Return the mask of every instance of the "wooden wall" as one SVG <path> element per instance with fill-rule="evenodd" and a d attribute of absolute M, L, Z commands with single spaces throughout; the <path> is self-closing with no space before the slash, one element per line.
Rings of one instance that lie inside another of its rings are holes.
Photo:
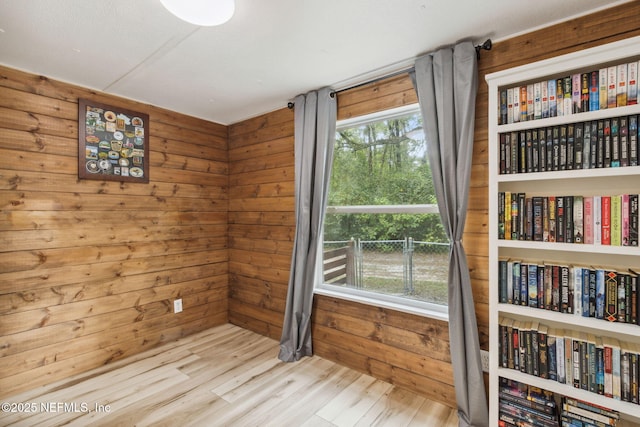
<path fill-rule="evenodd" d="M 293 112 L 283 109 L 230 126 L 229 144 L 230 190 L 229 200 L 230 290 L 230 321 L 276 339 L 280 337 L 295 222 L 293 216 Z M 421 393 L 451 406 L 455 406 L 446 323 L 323 296 L 316 296 L 313 328 L 314 348 L 319 355 Z M 472 281 L 481 346 L 488 349 L 488 231 L 487 86 L 483 77 L 488 73 L 640 34 L 640 2 L 634 1 L 623 5 L 494 44 L 493 51 L 482 53 L 479 63 L 479 88 L 476 106 L 476 125 L 469 208 L 464 238 Z M 408 77 L 398 77 L 343 93 L 338 98 L 339 118 L 353 117 L 386 108 L 416 102 Z"/>
<path fill-rule="evenodd" d="M 0 395 L 5 396 L 78 373 L 211 326 L 229 321 L 276 339 L 280 338 L 294 232 L 293 112 L 286 108 L 226 127 L 13 70 L 0 67 Z M 455 406 L 446 323 L 324 296 L 316 298 L 313 327 L 315 351 L 320 355 Z M 469 212 L 464 238 L 470 266 L 481 344 L 486 349 L 488 324 L 487 205 L 487 88 L 483 78 L 486 73 L 640 34 L 640 2 L 636 1 L 494 44 L 493 51 L 482 53 Z M 77 100 L 79 96 L 150 114 L 152 180 L 149 185 L 77 180 Z M 399 77 L 339 94 L 339 117 L 343 118 L 416 101 L 407 77 Z M 185 312 L 173 315 L 171 301 L 182 296 Z"/>
<path fill-rule="evenodd" d="M 0 68 L 0 396 L 6 396 L 69 376 L 139 352 L 196 331 L 227 322 L 228 305 L 227 196 L 228 190 L 227 127 L 65 84 L 10 69 Z M 79 180 L 77 169 L 78 141 L 77 126 L 79 97 L 150 114 L 150 182 L 146 184 Z M 183 298 L 184 312 L 173 315 L 173 298 Z"/>

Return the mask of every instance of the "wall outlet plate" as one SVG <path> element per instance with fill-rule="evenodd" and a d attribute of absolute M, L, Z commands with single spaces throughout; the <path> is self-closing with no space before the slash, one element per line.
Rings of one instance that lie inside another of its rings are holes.
<path fill-rule="evenodd" d="M 480 350 L 480 352 L 482 367 L 483 372 L 489 372 L 489 352 L 485 350 Z"/>
<path fill-rule="evenodd" d="M 178 299 L 174 300 L 174 313 L 178 313 L 182 312 L 183 309 L 182 304 L 182 299 Z"/>

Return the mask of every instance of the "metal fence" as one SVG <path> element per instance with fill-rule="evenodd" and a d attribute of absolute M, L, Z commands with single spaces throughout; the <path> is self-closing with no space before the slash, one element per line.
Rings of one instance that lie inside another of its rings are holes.
<path fill-rule="evenodd" d="M 325 242 L 325 283 L 342 284 L 355 288 L 371 290 L 384 293 L 408 296 L 414 295 L 416 291 L 416 280 L 421 281 L 442 282 L 446 287 L 447 262 L 450 245 L 445 243 L 417 241 L 409 237 L 402 240 L 368 240 L 352 239 L 348 241 Z M 415 263 L 417 255 L 419 262 Z"/>

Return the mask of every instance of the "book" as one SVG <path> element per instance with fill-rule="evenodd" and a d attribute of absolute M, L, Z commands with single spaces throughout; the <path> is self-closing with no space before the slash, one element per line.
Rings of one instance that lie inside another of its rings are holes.
<path fill-rule="evenodd" d="M 601 245 L 611 245 L 611 196 L 601 196 L 601 227 L 602 231 L 601 238 Z"/>
<path fill-rule="evenodd" d="M 629 150 L 628 125 L 628 118 L 623 116 L 619 118 L 619 127 L 618 131 L 619 135 L 620 164 L 621 167 L 625 167 L 629 166 Z"/>
<path fill-rule="evenodd" d="M 520 118 L 519 120 L 522 122 L 527 121 L 528 115 L 527 117 L 528 101 L 528 94 L 527 87 L 527 85 L 520 86 L 519 92 Z"/>
<path fill-rule="evenodd" d="M 635 61 L 628 63 L 627 68 L 627 105 L 633 105 L 637 104 L 638 98 L 638 61 Z"/>
<path fill-rule="evenodd" d="M 590 73 L 589 92 L 589 111 L 594 111 L 599 110 L 600 105 L 599 100 L 599 71 L 593 71 Z"/>
<path fill-rule="evenodd" d="M 541 108 L 541 118 L 546 118 L 550 117 L 549 113 L 549 86 L 547 81 L 543 81 L 538 83 L 540 88 Z"/>
<path fill-rule="evenodd" d="M 557 116 L 565 116 L 564 107 L 564 79 L 562 78 L 557 79 L 555 84 L 556 88 L 556 104 Z"/>
<path fill-rule="evenodd" d="M 528 84 L 527 86 L 526 84 L 527 98 L 526 119 L 527 121 L 534 120 L 535 99 L 534 98 L 534 84 Z"/>
<path fill-rule="evenodd" d="M 574 233 L 575 229 L 574 222 L 574 200 L 575 196 L 564 196 L 564 213 L 565 221 L 564 219 L 565 229 L 565 234 L 564 238 L 566 243 L 574 243 Z"/>
<path fill-rule="evenodd" d="M 549 112 L 549 117 L 555 117 L 558 115 L 557 106 L 557 94 L 556 79 L 550 79 L 547 83 L 548 92 Z"/>
<path fill-rule="evenodd" d="M 580 76 L 580 81 L 581 93 L 580 102 L 580 112 L 588 112 L 590 104 L 590 73 L 581 73 Z"/>
<path fill-rule="evenodd" d="M 599 74 L 599 108 L 600 110 L 608 108 L 608 68 L 602 68 L 598 70 Z"/>
<path fill-rule="evenodd" d="M 616 271 L 611 270 L 607 270 L 604 275 L 605 283 L 605 292 L 604 319 L 613 322 L 618 321 L 618 275 Z"/>
<path fill-rule="evenodd" d="M 533 241 L 544 241 L 543 236 L 543 207 L 543 197 L 532 197 L 533 229 Z"/>
<path fill-rule="evenodd" d="M 565 217 L 565 208 L 564 204 L 565 200 L 564 196 L 556 196 L 555 198 L 556 210 L 555 215 L 556 223 L 555 232 L 556 230 L 555 241 L 563 244 L 565 241 L 565 234 L 566 230 Z"/>
<path fill-rule="evenodd" d="M 572 113 L 578 113 L 582 112 L 582 85 L 581 74 L 576 73 L 571 75 L 571 92 L 572 94 L 571 99 L 572 109 Z"/>
<path fill-rule="evenodd" d="M 605 119 L 603 123 L 604 123 L 603 132 L 603 167 L 607 168 L 611 167 L 612 151 L 611 125 L 611 119 Z"/>
<path fill-rule="evenodd" d="M 537 120 L 542 118 L 542 112 L 543 108 L 542 103 L 542 86 L 540 82 L 533 83 L 533 119 Z"/>
<path fill-rule="evenodd" d="M 621 195 L 614 195 L 610 196 L 610 206 L 610 246 L 621 246 L 621 240 L 622 232 L 621 234 L 622 204 Z"/>
<path fill-rule="evenodd" d="M 617 104 L 617 66 L 611 66 L 607 68 L 607 95 L 608 93 L 607 100 L 607 108 L 616 108 Z"/>
<path fill-rule="evenodd" d="M 595 317 L 598 319 L 605 319 L 606 294 L 606 290 L 605 269 L 596 269 L 596 289 L 595 312 Z"/>
<path fill-rule="evenodd" d="M 612 117 L 610 123 L 611 123 L 610 132 L 611 155 L 610 160 L 610 167 L 620 167 L 621 161 L 621 148 L 619 130 L 619 119 L 616 117 Z"/>
<path fill-rule="evenodd" d="M 626 63 L 622 64 L 617 64 L 617 88 L 616 92 L 617 94 L 616 99 L 616 103 L 617 107 L 626 106 L 627 104 L 627 64 Z"/>
<path fill-rule="evenodd" d="M 594 234 L 593 243 L 599 246 L 602 242 L 602 196 L 593 196 L 593 223 L 594 225 L 593 230 Z"/>
<path fill-rule="evenodd" d="M 584 238 L 583 240 L 585 244 L 593 244 L 593 226 L 594 228 L 593 219 L 593 196 L 583 196 L 583 228 Z"/>
<path fill-rule="evenodd" d="M 534 308 L 538 308 L 538 277 L 537 264 L 533 263 L 529 263 L 527 267 L 527 284 L 528 302 L 528 306 Z"/>
<path fill-rule="evenodd" d="M 573 80 L 572 76 L 567 76 L 563 78 L 563 95 L 564 99 L 563 106 L 563 116 L 573 115 Z M 578 93 L 579 91 L 579 84 L 578 86 Z"/>
<path fill-rule="evenodd" d="M 629 200 L 630 202 L 629 194 L 622 194 L 621 197 L 621 242 L 622 246 L 630 246 L 629 241 L 629 221 L 630 209 Z"/>
<path fill-rule="evenodd" d="M 629 157 L 629 166 L 638 166 L 638 115 L 632 115 L 628 117 L 628 135 Z"/>
<path fill-rule="evenodd" d="M 639 199 L 638 194 L 630 194 L 629 197 L 629 246 L 637 247 L 638 245 L 639 216 Z"/>

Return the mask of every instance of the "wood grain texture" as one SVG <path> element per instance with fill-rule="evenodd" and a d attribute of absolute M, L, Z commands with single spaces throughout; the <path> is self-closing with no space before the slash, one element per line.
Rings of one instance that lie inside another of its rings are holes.
<path fill-rule="evenodd" d="M 236 249 L 230 257 L 233 273 L 230 286 L 230 321 L 275 338 L 279 337 L 281 314 L 277 306 L 283 307 L 287 281 L 286 270 L 257 269 L 246 261 L 249 252 L 279 253 L 275 248 L 285 248 L 292 243 L 294 226 L 293 199 L 283 199 L 292 190 L 293 128 L 293 114 L 291 110 L 284 109 L 230 126 L 229 165 L 231 183 L 229 221 L 230 244 Z M 423 393 L 450 406 L 455 406 L 449 363 L 447 359 L 448 335 L 440 332 L 430 340 L 419 339 L 434 332 L 424 333 L 425 326 L 436 331 L 447 331 L 446 324 L 404 314 L 398 329 L 384 324 L 383 320 L 398 315 L 390 310 L 383 310 L 346 302 L 339 303 L 331 298 L 315 296 L 314 349 L 318 354 L 366 373 Z M 496 43 L 491 51 L 482 53 L 479 63 L 479 86 L 476 104 L 475 140 L 472 165 L 468 214 L 463 239 L 469 262 L 481 347 L 488 349 L 488 175 L 487 85 L 484 81 L 485 74 L 594 45 L 640 34 L 636 18 L 640 12 L 640 2 L 634 1 L 620 6 Z M 416 102 L 415 92 L 407 75 L 401 75 L 338 94 L 338 119 L 350 118 Z M 263 250 L 251 238 L 253 232 L 259 240 L 265 240 Z M 284 162 L 278 166 L 272 162 L 277 159 Z M 255 228 L 256 222 L 267 226 Z M 253 165 L 254 160 L 265 167 Z M 415 364 L 409 369 L 407 361 Z M 281 294 L 274 296 L 275 289 Z"/>
<path fill-rule="evenodd" d="M 0 66 L 0 395 L 12 394 L 120 360 L 153 347 L 227 321 L 275 339 L 280 338 L 294 234 L 293 110 L 284 108 L 228 127 Z M 446 323 L 320 296 L 315 298 L 314 347 L 319 355 L 393 384 L 423 394 L 452 407 L 454 402 Z M 487 174 L 487 73 L 639 34 L 640 1 L 635 1 L 495 43 L 492 51 L 481 54 L 469 210 L 463 238 L 469 261 L 481 346 L 487 348 L 488 301 Z M 80 97 L 150 114 L 151 182 L 147 185 L 77 180 L 77 101 Z M 409 77 L 399 76 L 338 94 L 338 118 L 347 118 L 417 102 Z M 190 398 L 199 409 L 220 404 L 202 389 Z M 173 315 L 171 301 L 183 297 L 184 313 Z M 308 425 L 332 425 L 315 413 L 309 416 Z M 174 384 L 170 378 L 158 376 L 159 384 Z M 393 392 L 399 402 L 405 399 L 402 392 Z M 197 371 L 200 361 L 188 365 Z"/>
<path fill-rule="evenodd" d="M 169 341 L 227 321 L 228 309 L 227 191 L 228 187 L 227 127 L 47 79 L 0 66 L 0 265 L 0 395 L 4 396 L 70 376 L 137 353 Z M 78 98 L 86 98 L 149 114 L 151 182 L 147 184 L 79 180 L 77 170 L 78 142 Z M 182 297 L 184 312 L 174 315 L 172 301 Z"/>
<path fill-rule="evenodd" d="M 38 406 L 36 413 L 0 413 L 0 425 L 26 425 L 161 426 L 282 426 L 323 425 L 332 427 L 363 426 L 435 426 L 452 427 L 457 425 L 457 417 L 454 410 L 415 393 L 317 356 L 305 358 L 296 363 L 283 363 L 277 359 L 278 345 L 276 341 L 238 327 L 227 324 L 202 331 L 96 369 L 41 387 L 8 397 L 8 402 L 29 402 Z M 41 405 L 56 402 L 52 407 L 58 412 L 40 410 Z M 67 410 L 57 406 L 57 402 L 68 405 Z"/>

